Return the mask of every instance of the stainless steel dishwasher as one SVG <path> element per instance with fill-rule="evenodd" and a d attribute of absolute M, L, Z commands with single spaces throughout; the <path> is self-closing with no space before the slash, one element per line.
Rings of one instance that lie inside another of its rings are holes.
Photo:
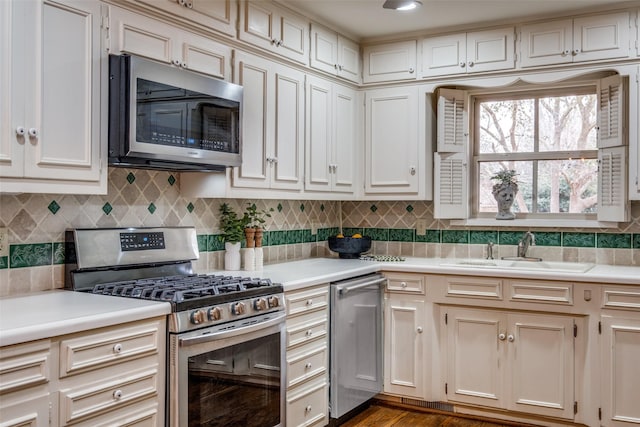
<path fill-rule="evenodd" d="M 382 284 L 387 281 L 382 274 L 372 274 L 343 281 L 332 283 L 330 314 L 331 321 L 330 350 L 330 412 L 331 424 L 336 424 L 341 417 L 348 418 L 349 413 L 382 391 L 383 341 L 382 330 Z"/>

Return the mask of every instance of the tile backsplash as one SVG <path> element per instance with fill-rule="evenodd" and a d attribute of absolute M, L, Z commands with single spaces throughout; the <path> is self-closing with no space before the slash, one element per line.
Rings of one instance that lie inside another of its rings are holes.
<path fill-rule="evenodd" d="M 373 237 L 372 253 L 409 256 L 450 257 L 484 257 L 487 242 L 495 243 L 494 256 L 512 256 L 523 229 L 481 230 L 450 226 L 448 222 L 433 219 L 433 202 L 353 202 L 286 200 L 197 199 L 181 196 L 179 189 L 179 175 L 168 172 L 110 168 L 108 194 L 104 196 L 41 194 L 0 195 L 0 227 L 7 227 L 10 250 L 8 256 L 0 257 L 0 296 L 62 287 L 64 274 L 64 231 L 69 228 L 164 226 L 192 226 L 196 228 L 201 257 L 194 265 L 199 272 L 223 269 L 223 246 L 219 236 L 218 208 L 225 201 L 239 213 L 254 202 L 259 210 L 272 210 L 265 224 L 265 263 L 321 256 L 336 256 L 327 249 L 326 238 L 337 232 L 341 223 L 346 235 L 359 233 Z M 536 230 L 537 245 L 531 248 L 529 254 L 547 259 L 629 265 L 640 265 L 640 201 L 632 204 L 632 221 L 616 229 L 597 230 L 559 229 Z M 425 235 L 417 235 L 415 227 L 417 219 L 425 220 L 427 227 Z M 312 227 L 319 229 L 315 235 L 311 233 Z"/>

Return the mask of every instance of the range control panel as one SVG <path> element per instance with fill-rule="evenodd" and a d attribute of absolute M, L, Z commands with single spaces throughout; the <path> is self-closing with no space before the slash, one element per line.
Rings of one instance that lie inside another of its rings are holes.
<path fill-rule="evenodd" d="M 122 251 L 135 251 L 142 250 L 165 249 L 165 241 L 163 232 L 124 232 L 120 234 L 120 245 Z"/>

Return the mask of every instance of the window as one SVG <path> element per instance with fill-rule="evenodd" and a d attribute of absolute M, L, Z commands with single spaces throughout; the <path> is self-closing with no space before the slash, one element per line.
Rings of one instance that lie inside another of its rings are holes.
<path fill-rule="evenodd" d="M 437 150 L 434 161 L 434 214 L 435 218 L 495 220 L 498 209 L 492 193 L 493 183 L 491 177 L 500 171 L 513 170 L 517 171 L 518 191 L 513 209 L 517 220 L 550 220 L 551 227 L 560 218 L 569 220 L 628 221 L 629 213 L 627 182 L 624 78 L 617 75 L 602 79 L 563 85 L 528 85 L 505 91 L 439 89 L 438 94 L 437 131 Z M 514 225 L 506 221 L 500 221 L 504 225 Z"/>

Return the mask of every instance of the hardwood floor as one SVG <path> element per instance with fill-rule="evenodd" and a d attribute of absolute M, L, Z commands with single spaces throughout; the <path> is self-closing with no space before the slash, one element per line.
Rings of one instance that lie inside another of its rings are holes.
<path fill-rule="evenodd" d="M 502 427 L 525 426 L 525 424 L 518 424 L 514 423 L 500 424 L 473 417 L 466 417 L 454 416 L 446 413 L 422 411 L 418 409 L 414 410 L 404 407 L 390 406 L 384 403 L 376 403 L 350 420 L 341 425 L 341 427 L 450 427 Z M 528 423 L 527 426 L 534 427 Z"/>

